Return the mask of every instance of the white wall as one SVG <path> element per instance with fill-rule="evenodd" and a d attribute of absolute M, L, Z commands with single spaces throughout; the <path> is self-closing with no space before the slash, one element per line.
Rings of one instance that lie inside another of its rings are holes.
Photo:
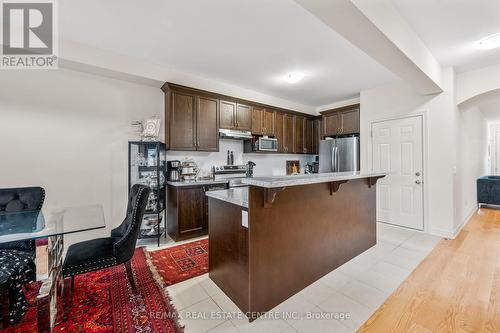
<path fill-rule="evenodd" d="M 59 207 L 89 204 L 103 204 L 108 228 L 65 237 L 68 244 L 76 240 L 107 236 L 111 227 L 118 225 L 123 219 L 125 213 L 127 198 L 127 141 L 137 138 L 130 124 L 131 120 L 140 120 L 153 115 L 163 115 L 163 94 L 160 89 L 68 70 L 1 71 L 0 79 L 0 175 L 0 187 L 40 185 L 47 190 L 45 207 Z"/>
<path fill-rule="evenodd" d="M 462 73 L 457 76 L 457 104 L 461 104 L 489 92 L 500 90 L 500 64 L 499 64 L 479 69 Z"/>
<path fill-rule="evenodd" d="M 488 170 L 491 175 L 500 175 L 500 171 L 496 170 L 497 166 L 496 167 L 495 160 L 497 159 L 496 152 L 496 141 L 495 137 L 497 132 L 500 132 L 500 124 L 495 122 L 496 123 L 490 123 L 488 128 L 489 136 L 488 145 L 489 143 L 488 166 Z M 500 166 L 498 166 L 499 170 L 500 170 Z"/>
<path fill-rule="evenodd" d="M 477 207 L 477 193 L 476 182 L 477 178 L 488 174 L 488 154 L 487 150 L 488 144 L 488 134 L 487 123 L 482 114 L 478 108 L 471 108 L 469 109 L 460 111 L 460 137 L 459 141 L 460 153 L 460 162 L 458 172 L 461 187 L 460 190 L 460 199 L 457 203 L 461 209 L 459 217 L 461 222 L 465 223 Z"/>
<path fill-rule="evenodd" d="M 449 237 L 453 237 L 457 229 L 456 216 L 460 216 L 455 211 L 455 202 L 457 195 L 455 191 L 455 171 L 458 167 L 458 157 L 457 150 L 459 117 L 455 102 L 454 73 L 452 69 L 445 69 L 443 73 L 443 86 L 444 92 L 438 95 L 423 95 L 416 93 L 413 88 L 403 82 L 396 83 L 361 92 L 360 96 L 361 112 L 360 117 L 361 137 L 360 150 L 362 171 L 368 171 L 371 167 L 371 147 L 370 130 L 372 122 L 417 114 L 423 114 L 426 128 L 424 135 L 425 148 L 427 152 L 427 158 L 424 162 L 424 182 L 426 198 L 424 203 L 425 209 L 425 231 L 438 235 Z"/>
<path fill-rule="evenodd" d="M 195 161 L 201 169 L 200 176 L 210 175 L 212 166 L 217 165 L 227 165 L 227 150 L 233 151 L 235 160 L 235 164 L 245 164 L 249 161 L 253 161 L 256 165 L 254 169 L 254 176 L 280 176 L 286 174 L 286 160 L 300 160 L 301 172 L 303 172 L 305 163 L 314 161 L 314 156 L 306 155 L 293 155 L 253 154 L 243 154 L 243 141 L 237 140 L 221 139 L 220 142 L 219 152 L 206 153 L 202 152 L 179 152 L 169 151 L 167 154 L 167 160 L 180 160 L 191 159 Z"/>

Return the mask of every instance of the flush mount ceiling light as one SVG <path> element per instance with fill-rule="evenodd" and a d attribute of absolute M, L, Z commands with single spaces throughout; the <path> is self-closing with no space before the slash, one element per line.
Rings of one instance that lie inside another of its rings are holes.
<path fill-rule="evenodd" d="M 284 80 L 288 83 L 293 84 L 297 83 L 303 79 L 305 75 L 303 73 L 297 72 L 292 72 L 285 75 Z"/>
<path fill-rule="evenodd" d="M 476 42 L 476 48 L 482 50 L 489 50 L 494 49 L 500 47 L 500 33 L 498 33 L 486 37 Z"/>

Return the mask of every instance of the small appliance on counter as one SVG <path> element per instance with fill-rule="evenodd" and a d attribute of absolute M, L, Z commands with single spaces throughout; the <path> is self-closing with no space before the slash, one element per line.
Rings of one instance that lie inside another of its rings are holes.
<path fill-rule="evenodd" d="M 270 138 L 266 136 L 260 137 L 254 137 L 250 140 L 244 140 L 244 153 L 261 152 L 278 152 L 278 139 L 274 138 Z"/>
<path fill-rule="evenodd" d="M 171 181 L 176 182 L 181 180 L 180 173 L 181 166 L 181 162 L 177 160 L 170 160 L 172 161 L 167 161 L 167 177 L 168 181 Z"/>
<path fill-rule="evenodd" d="M 194 161 L 187 160 L 187 161 L 182 162 L 181 175 L 182 180 L 187 181 L 195 181 L 197 177 L 199 170 L 198 166 L 197 165 Z"/>
<path fill-rule="evenodd" d="M 319 173 L 319 158 L 317 155 L 314 162 L 307 163 L 305 166 L 305 173 L 308 174 L 312 174 Z"/>
<path fill-rule="evenodd" d="M 253 168 L 257 165 L 254 162 L 250 161 L 248 161 L 246 167 L 247 165 L 246 172 L 246 177 L 249 178 L 253 177 Z"/>
<path fill-rule="evenodd" d="M 227 180 L 230 188 L 246 186 L 248 185 L 243 184 L 241 180 L 246 177 L 247 169 L 247 165 L 226 165 L 224 166 L 214 166 L 213 169 L 214 179 L 218 181 L 219 180 Z"/>
<path fill-rule="evenodd" d="M 293 175 L 300 174 L 300 161 L 298 160 L 287 160 L 286 163 L 286 174 L 289 175 Z"/>

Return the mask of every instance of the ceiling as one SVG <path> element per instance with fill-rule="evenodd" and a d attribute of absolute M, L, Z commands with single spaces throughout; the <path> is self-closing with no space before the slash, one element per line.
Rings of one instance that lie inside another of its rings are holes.
<path fill-rule="evenodd" d="M 60 34 L 62 38 L 124 55 L 134 56 L 159 65 L 227 83 L 313 107 L 317 107 L 356 96 L 360 91 L 393 81 L 395 76 L 294 2 L 287 0 L 181 0 L 151 0 L 146 2 L 127 0 L 75 0 L 59 2 Z M 283 82 L 283 76 L 289 71 L 299 71 L 307 75 L 302 81 L 293 85 Z"/>
<path fill-rule="evenodd" d="M 471 70 L 500 63 L 500 48 L 488 51 L 476 50 L 472 44 L 482 38 L 500 32 L 500 0 L 393 0 L 394 4 L 404 18 L 427 46 L 443 67 L 453 66 L 459 72 Z"/>

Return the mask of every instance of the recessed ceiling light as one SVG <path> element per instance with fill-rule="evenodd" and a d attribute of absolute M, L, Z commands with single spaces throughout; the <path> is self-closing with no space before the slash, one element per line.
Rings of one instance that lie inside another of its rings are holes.
<path fill-rule="evenodd" d="M 498 33 L 486 37 L 476 42 L 476 48 L 482 50 L 489 50 L 494 49 L 500 47 L 500 33 Z"/>
<path fill-rule="evenodd" d="M 303 73 L 299 72 L 293 72 L 286 74 L 284 78 L 287 83 L 293 84 L 297 83 L 303 79 L 305 75 Z"/>

